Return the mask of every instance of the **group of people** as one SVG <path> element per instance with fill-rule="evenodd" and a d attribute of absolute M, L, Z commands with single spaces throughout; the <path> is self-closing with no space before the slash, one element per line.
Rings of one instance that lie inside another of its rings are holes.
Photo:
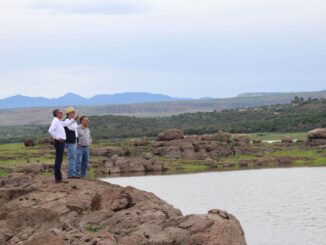
<path fill-rule="evenodd" d="M 92 143 L 91 133 L 89 127 L 89 118 L 86 116 L 79 117 L 73 107 L 65 108 L 65 118 L 63 112 L 59 109 L 55 109 L 53 112 L 53 119 L 50 127 L 48 131 L 54 141 L 55 152 L 56 152 L 54 168 L 54 174 L 56 183 L 61 183 L 63 180 L 61 169 L 65 148 L 67 148 L 68 154 L 68 179 L 81 178 L 85 178 L 88 166 L 89 152 L 89 147 Z"/>

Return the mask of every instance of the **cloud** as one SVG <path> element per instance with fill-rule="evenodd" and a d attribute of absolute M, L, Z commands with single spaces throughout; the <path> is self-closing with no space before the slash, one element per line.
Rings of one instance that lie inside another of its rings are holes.
<path fill-rule="evenodd" d="M 326 43 L 325 20 L 326 4 L 318 0 L 175 0 L 9 0 L 0 0 L 0 97 L 17 93 L 35 95 L 57 96 L 70 91 L 90 95 L 106 91 L 106 93 L 138 90 L 165 93 L 181 97 L 228 96 L 247 91 L 271 91 L 305 89 L 309 90 L 325 88 Z"/>
<path fill-rule="evenodd" d="M 79 14 L 95 14 L 116 15 L 125 14 L 140 13 L 148 11 L 151 8 L 148 2 L 144 0 L 31 0 L 26 2 L 26 7 L 30 9 L 43 10 L 51 11 L 53 13 Z"/>

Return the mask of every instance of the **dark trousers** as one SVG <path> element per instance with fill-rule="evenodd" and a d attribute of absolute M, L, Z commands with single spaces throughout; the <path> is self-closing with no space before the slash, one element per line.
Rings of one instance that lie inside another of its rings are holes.
<path fill-rule="evenodd" d="M 61 142 L 55 139 L 54 144 L 56 154 L 55 159 L 54 170 L 55 180 L 62 180 L 61 166 L 62 164 L 64 152 L 65 146 L 65 142 Z"/>

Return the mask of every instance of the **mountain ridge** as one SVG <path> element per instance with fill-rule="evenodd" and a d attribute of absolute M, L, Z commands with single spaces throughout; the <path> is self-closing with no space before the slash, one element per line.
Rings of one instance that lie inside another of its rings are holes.
<path fill-rule="evenodd" d="M 219 99 L 203 99 L 185 100 L 158 102 L 146 103 L 105 105 L 75 106 L 79 114 L 88 115 L 117 115 L 141 117 L 162 117 L 181 114 L 185 113 L 204 112 L 221 111 L 229 109 L 246 108 L 250 108 L 264 105 L 266 106 L 278 104 L 286 104 L 291 102 L 295 96 L 302 97 L 306 99 L 311 98 L 326 98 L 326 91 L 322 91 L 320 92 L 313 92 L 295 93 L 276 95 L 270 95 L 254 97 L 238 97 Z M 44 106 L 38 107 L 11 109 L 0 109 L 0 126 L 21 125 L 48 124 L 52 116 L 51 112 L 55 107 L 62 108 L 65 106 Z"/>
<path fill-rule="evenodd" d="M 64 94 L 66 95 L 57 98 L 35 97 L 20 95 L 20 94 L 2 99 L 0 99 L 0 109 L 30 108 L 37 107 L 67 106 L 69 105 L 78 106 L 105 105 L 131 104 L 138 103 L 142 103 L 165 102 L 170 101 L 193 100 L 189 98 L 177 98 L 162 94 L 158 94 L 143 92 L 130 92 L 111 94 L 102 94 L 96 95 L 90 98 L 86 98 L 72 92 Z"/>
<path fill-rule="evenodd" d="M 86 98 L 77 94 L 69 92 L 60 97 L 54 98 L 48 98 L 40 96 L 36 97 L 26 96 L 20 94 L 8 97 L 0 100 L 0 109 L 10 109 L 29 108 L 63 106 L 101 106 L 137 104 L 169 102 L 190 102 L 192 101 L 201 102 L 218 100 L 241 99 L 246 98 L 251 99 L 266 97 L 275 97 L 275 103 L 283 103 L 288 101 L 296 96 L 307 98 L 309 97 L 314 98 L 325 97 L 326 90 L 320 90 L 322 91 L 302 92 L 253 92 L 243 93 L 231 98 L 223 98 L 203 97 L 199 99 L 187 98 L 181 98 L 173 97 L 168 95 L 145 92 L 129 92 L 110 94 L 101 94 L 95 95 L 89 98 Z"/>

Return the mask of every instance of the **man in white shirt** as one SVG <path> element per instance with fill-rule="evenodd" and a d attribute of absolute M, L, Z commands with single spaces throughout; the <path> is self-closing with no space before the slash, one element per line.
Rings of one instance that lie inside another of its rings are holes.
<path fill-rule="evenodd" d="M 78 133 L 77 129 L 78 125 L 77 124 L 74 120 L 76 113 L 74 108 L 73 107 L 69 107 L 65 109 L 66 117 L 64 121 L 68 126 L 64 127 L 66 134 L 66 146 L 68 150 L 68 178 L 79 178 L 79 177 L 76 171 L 77 157 L 77 145 Z"/>
<path fill-rule="evenodd" d="M 66 135 L 64 127 L 69 126 L 75 122 L 78 118 L 79 117 L 77 117 L 72 120 L 68 122 L 62 122 L 63 114 L 59 109 L 54 109 L 53 114 L 54 118 L 53 119 L 50 127 L 48 131 L 54 140 L 54 145 L 56 153 L 54 168 L 54 172 L 55 178 L 56 183 L 61 183 L 63 179 L 62 177 L 61 168 L 63 157 L 65 145 Z"/>

